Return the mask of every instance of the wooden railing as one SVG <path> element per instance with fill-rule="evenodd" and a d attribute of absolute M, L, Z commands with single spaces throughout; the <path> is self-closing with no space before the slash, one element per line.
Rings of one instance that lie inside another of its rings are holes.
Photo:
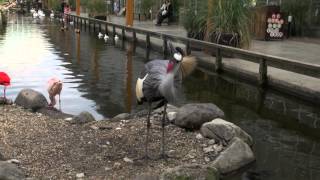
<path fill-rule="evenodd" d="M 286 58 L 278 57 L 264 54 L 227 46 L 217 44 L 213 43 L 180 36 L 171 35 L 139 28 L 135 27 L 130 27 L 96 19 L 78 16 L 69 14 L 67 19 L 74 21 L 75 25 L 86 28 L 87 23 L 91 29 L 91 23 L 95 32 L 98 24 L 99 31 L 102 31 L 101 26 L 104 25 L 106 33 L 108 33 L 108 27 L 112 26 L 112 37 L 114 37 L 117 32 L 116 33 L 116 29 L 121 29 L 121 35 L 124 41 L 126 36 L 125 33 L 128 32 L 132 32 L 133 43 L 137 43 L 137 34 L 145 35 L 146 47 L 146 55 L 148 58 L 150 47 L 151 49 L 150 37 L 157 38 L 163 40 L 163 55 L 166 56 L 168 50 L 166 45 L 168 40 L 180 43 L 185 44 L 187 54 L 192 54 L 192 48 L 203 49 L 210 51 L 215 52 L 216 56 L 215 71 L 220 73 L 223 69 L 222 63 L 223 59 L 223 53 L 232 55 L 241 59 L 259 64 L 259 73 L 258 80 L 260 85 L 267 85 L 268 66 L 312 77 L 316 78 L 320 78 L 320 65 L 312 64 L 298 61 Z M 115 42 L 114 38 L 112 38 L 114 44 Z"/>

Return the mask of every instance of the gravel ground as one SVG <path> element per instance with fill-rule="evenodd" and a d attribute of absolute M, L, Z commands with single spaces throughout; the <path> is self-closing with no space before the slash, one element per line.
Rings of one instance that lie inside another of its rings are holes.
<path fill-rule="evenodd" d="M 164 169 L 184 164 L 193 163 L 206 164 L 217 155 L 216 151 L 205 153 L 204 148 L 209 146 L 209 139 L 201 138 L 195 138 L 199 132 L 188 132 L 180 128 L 170 124 L 166 128 L 167 153 L 173 157 L 167 160 L 157 159 L 160 153 L 161 137 L 160 116 L 153 118 L 149 148 L 149 155 L 153 158 L 147 162 L 143 160 L 132 160 L 143 156 L 144 154 L 146 128 L 145 123 L 145 117 L 138 118 L 113 122 L 107 121 L 92 122 L 84 125 L 72 124 L 62 119 L 53 119 L 39 113 L 33 113 L 16 106 L 0 105 L 0 152 L 8 159 L 17 159 L 21 162 L 20 167 L 26 172 L 29 177 L 35 177 L 41 179 L 75 179 L 77 174 L 84 173 L 86 179 L 132 179 L 140 174 L 149 174 L 156 175 L 161 173 Z"/>

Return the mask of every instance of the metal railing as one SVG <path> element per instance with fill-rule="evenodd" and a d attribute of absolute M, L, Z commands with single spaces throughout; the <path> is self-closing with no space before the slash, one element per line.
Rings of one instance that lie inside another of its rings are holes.
<path fill-rule="evenodd" d="M 130 27 L 96 19 L 78 16 L 69 14 L 68 19 L 74 21 L 75 25 L 80 26 L 84 25 L 86 29 L 87 23 L 88 23 L 90 29 L 93 24 L 93 29 L 95 32 L 97 24 L 100 32 L 101 30 L 101 25 L 105 25 L 105 30 L 108 34 L 108 27 L 112 26 L 112 32 L 113 38 L 116 33 L 116 29 L 121 29 L 121 34 L 122 40 L 125 40 L 126 32 L 132 32 L 133 43 L 137 43 L 137 34 L 145 35 L 147 57 L 151 48 L 150 37 L 157 38 L 163 41 L 163 51 L 164 57 L 167 52 L 167 48 L 166 43 L 169 39 L 171 41 L 185 44 L 187 54 L 192 54 L 192 48 L 204 49 L 215 52 L 216 56 L 215 71 L 219 72 L 223 70 L 222 62 L 223 60 L 223 53 L 233 54 L 233 56 L 241 58 L 241 59 L 259 64 L 259 70 L 258 81 L 260 85 L 266 85 L 267 83 L 268 66 L 304 75 L 316 78 L 320 78 L 320 65 L 302 62 L 286 58 L 278 57 L 250 51 L 232 47 L 194 39 L 190 38 L 166 34 L 152 31 L 135 27 Z M 112 42 L 115 43 L 114 37 Z"/>

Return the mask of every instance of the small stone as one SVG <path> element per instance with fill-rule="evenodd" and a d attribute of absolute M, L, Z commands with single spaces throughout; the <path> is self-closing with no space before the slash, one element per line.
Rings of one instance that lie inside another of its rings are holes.
<path fill-rule="evenodd" d="M 210 145 L 214 145 L 215 144 L 215 140 L 214 139 L 210 139 L 212 140 L 209 140 L 208 144 Z"/>
<path fill-rule="evenodd" d="M 19 165 L 21 162 L 19 160 L 15 159 L 11 159 L 6 161 L 9 163 L 15 164 Z"/>
<path fill-rule="evenodd" d="M 205 162 L 210 162 L 210 158 L 209 157 L 205 157 Z"/>
<path fill-rule="evenodd" d="M 167 115 L 168 120 L 171 122 L 173 122 L 175 120 L 177 112 L 168 112 Z"/>
<path fill-rule="evenodd" d="M 190 154 L 187 155 L 189 159 L 194 159 L 196 157 L 194 155 Z"/>
<path fill-rule="evenodd" d="M 113 168 L 108 167 L 105 167 L 105 171 L 109 171 Z"/>
<path fill-rule="evenodd" d="M 222 151 L 223 147 L 224 146 L 216 144 L 212 147 L 218 152 Z"/>
<path fill-rule="evenodd" d="M 106 145 L 101 145 L 102 148 L 108 148 L 108 146 Z"/>
<path fill-rule="evenodd" d="M 90 128 L 94 130 L 98 130 L 100 128 L 94 125 L 91 125 Z"/>
<path fill-rule="evenodd" d="M 203 139 L 203 137 L 200 133 L 196 135 L 196 139 L 199 139 L 197 140 Z"/>
<path fill-rule="evenodd" d="M 129 159 L 131 158 L 125 157 L 123 160 L 128 163 L 133 163 L 133 160 Z"/>
<path fill-rule="evenodd" d="M 110 145 L 110 142 L 108 141 L 105 142 L 107 143 L 105 144 Z"/>
<path fill-rule="evenodd" d="M 64 119 L 66 120 L 64 121 L 72 121 L 73 118 L 69 117 Z"/>
<path fill-rule="evenodd" d="M 197 162 L 196 159 L 194 159 L 190 162 L 195 163 Z"/>
<path fill-rule="evenodd" d="M 77 173 L 76 176 L 76 178 L 84 178 L 85 177 L 84 173 Z"/>
<path fill-rule="evenodd" d="M 203 148 L 203 151 L 206 153 L 214 152 L 215 150 L 213 146 L 208 146 L 210 147 Z"/>
<path fill-rule="evenodd" d="M 121 163 L 117 162 L 115 162 L 114 165 L 115 168 L 119 168 L 121 165 Z"/>
<path fill-rule="evenodd" d="M 121 130 L 121 127 L 117 127 L 116 130 Z"/>

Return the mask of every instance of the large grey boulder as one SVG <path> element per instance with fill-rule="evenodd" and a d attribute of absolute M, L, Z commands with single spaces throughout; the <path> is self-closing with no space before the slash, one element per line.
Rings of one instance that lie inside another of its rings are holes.
<path fill-rule="evenodd" d="M 22 89 L 15 100 L 15 104 L 16 104 L 28 109 L 32 109 L 33 111 L 37 111 L 37 110 L 47 106 L 48 104 L 48 103 L 46 99 L 41 93 L 31 89 Z"/>
<path fill-rule="evenodd" d="M 236 137 L 233 140 L 227 148 L 222 152 L 220 154 L 210 165 L 210 166 L 215 167 L 219 170 L 220 173 L 225 174 L 229 173 L 247 165 L 255 160 L 254 154 L 253 153 L 250 147 L 245 142 L 240 139 Z"/>
<path fill-rule="evenodd" d="M 3 161 L 0 161 L 0 179 L 3 180 L 20 180 L 25 178 L 26 177 L 24 173 L 17 167 L 14 164 Z"/>
<path fill-rule="evenodd" d="M 189 129 L 199 129 L 203 123 L 205 123 L 212 120 L 216 118 L 223 118 L 224 116 L 224 112 L 219 108 L 215 105 L 210 103 L 204 103 L 202 104 L 187 104 L 181 107 L 178 111 L 175 118 L 174 123 L 177 126 Z"/>
<path fill-rule="evenodd" d="M 92 114 L 86 111 L 82 112 L 78 115 L 73 118 L 70 122 L 70 123 L 75 124 L 81 124 L 88 123 L 94 121 L 95 121 L 95 119 Z"/>
<path fill-rule="evenodd" d="M 212 139 L 213 139 L 217 142 L 220 142 L 227 143 L 233 139 L 235 137 L 237 137 L 241 139 L 249 145 L 252 146 L 253 142 L 253 138 L 249 135 L 239 127 L 232 123 L 219 118 L 206 123 L 202 125 L 201 130 L 201 134 L 205 137 Z"/>
<path fill-rule="evenodd" d="M 178 166 L 174 168 L 170 168 L 166 170 L 161 174 L 160 179 L 161 180 L 175 180 L 180 179 L 205 180 L 219 180 L 219 173 L 216 168 L 212 167 L 195 164 L 187 164 L 189 165 L 184 165 Z"/>

